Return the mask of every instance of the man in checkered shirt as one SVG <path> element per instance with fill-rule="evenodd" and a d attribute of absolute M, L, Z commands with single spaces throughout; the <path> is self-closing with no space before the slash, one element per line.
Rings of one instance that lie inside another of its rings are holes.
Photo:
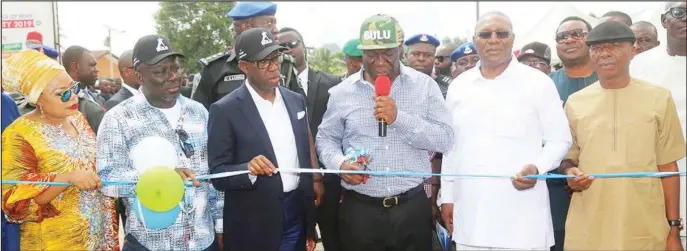
<path fill-rule="evenodd" d="M 359 48 L 363 51 L 363 69 L 347 78 L 341 83 L 330 90 L 330 101 L 316 138 L 317 149 L 322 163 L 329 169 L 340 170 L 362 170 L 357 164 L 349 164 L 343 154 L 344 149 L 363 147 L 369 150 L 371 157 L 369 169 L 373 171 L 418 172 L 429 173 L 431 169 L 428 159 L 429 152 L 448 152 L 453 146 L 454 133 L 451 128 L 449 115 L 443 104 L 444 100 L 439 88 L 432 77 L 400 64 L 399 52 L 403 37 L 402 29 L 394 18 L 384 15 L 376 15 L 367 19 L 361 27 Z M 423 177 L 379 176 L 367 177 L 342 174 L 344 193 L 340 211 L 341 240 L 344 251 L 399 249 L 423 251 L 432 250 L 432 216 L 431 203 L 423 188 Z M 375 90 L 372 84 L 378 75 L 388 75 L 392 81 L 390 96 L 375 96 Z M 378 120 L 387 121 L 389 131 L 386 137 L 378 137 Z"/>

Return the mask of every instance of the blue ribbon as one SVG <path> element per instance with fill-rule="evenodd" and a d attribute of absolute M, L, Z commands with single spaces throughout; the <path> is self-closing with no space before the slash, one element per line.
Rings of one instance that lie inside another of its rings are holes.
<path fill-rule="evenodd" d="M 304 173 L 326 173 L 349 174 L 357 174 L 377 176 L 396 176 L 419 177 L 442 176 L 464 178 L 493 178 L 512 179 L 513 175 L 495 175 L 473 174 L 445 173 L 398 172 L 378 171 L 329 170 L 306 169 L 297 169 L 293 170 L 283 170 L 283 172 Z M 597 179 L 614 178 L 659 178 L 673 176 L 683 176 L 687 175 L 687 171 L 679 172 L 646 172 L 620 173 L 586 174 Z M 72 183 L 62 182 L 27 181 L 21 180 L 2 180 L 2 185 L 31 184 L 57 186 L 71 186 Z M 197 176 L 196 179 L 200 181 L 227 177 L 249 173 L 247 171 L 230 172 Z M 538 175 L 527 175 L 522 177 L 533 179 L 562 179 L 572 178 L 576 177 L 572 175 L 552 174 L 540 174 Z M 137 184 L 137 181 L 102 181 L 102 186 L 133 185 Z M 186 181 L 185 186 L 192 186 L 191 182 Z"/>

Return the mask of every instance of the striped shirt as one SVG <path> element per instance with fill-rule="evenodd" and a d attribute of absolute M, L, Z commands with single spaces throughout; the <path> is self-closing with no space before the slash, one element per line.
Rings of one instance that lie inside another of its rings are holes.
<path fill-rule="evenodd" d="M 374 86 L 362 78 L 364 69 L 346 79 L 338 85 L 330 89 L 330 99 L 316 138 L 316 147 L 321 161 L 327 169 L 338 170 L 345 159 L 343 151 L 349 148 L 365 147 L 370 151 L 371 159 L 368 167 L 372 171 L 417 172 L 431 173 L 431 163 L 427 161 L 429 152 L 446 152 L 452 148 L 454 136 L 450 123 L 450 117 L 444 105 L 444 99 L 438 86 L 432 78 L 411 68 L 401 65 L 400 74 L 393 82 L 389 96 L 395 100 L 397 108 L 396 121 L 388 126 L 387 137 L 378 137 L 378 124 L 373 114 L 375 102 L 372 98 L 375 94 Z M 420 185 L 425 177 L 374 176 L 364 184 L 353 186 L 343 183 L 344 188 L 373 197 L 387 197 L 400 194 Z"/>

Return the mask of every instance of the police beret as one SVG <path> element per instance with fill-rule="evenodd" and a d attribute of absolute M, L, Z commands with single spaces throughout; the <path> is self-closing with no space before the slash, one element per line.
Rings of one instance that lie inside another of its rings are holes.
<path fill-rule="evenodd" d="M 411 37 L 403 43 L 407 46 L 418 43 L 427 43 L 435 46 L 439 46 L 440 45 L 440 41 L 436 38 L 433 36 L 426 34 L 418 34 Z"/>
<path fill-rule="evenodd" d="M 360 49 L 358 49 L 358 45 L 360 44 L 360 41 L 357 37 L 356 39 L 352 39 L 347 42 L 344 46 L 343 48 L 343 52 L 346 56 L 353 57 L 362 57 L 362 53 Z"/>
<path fill-rule="evenodd" d="M 462 57 L 467 55 L 476 54 L 477 52 L 475 46 L 473 42 L 465 42 L 450 54 L 450 58 L 452 62 L 455 62 Z"/>
<path fill-rule="evenodd" d="M 234 20 L 240 20 L 262 15 L 275 15 L 277 8 L 276 4 L 269 2 L 239 2 L 228 12 L 226 16 Z"/>
<path fill-rule="evenodd" d="M 589 33 L 586 40 L 586 44 L 588 45 L 604 43 L 621 42 L 626 42 L 635 43 L 636 38 L 632 30 L 628 26 L 623 23 L 616 22 L 612 21 L 603 22 L 592 29 Z"/>

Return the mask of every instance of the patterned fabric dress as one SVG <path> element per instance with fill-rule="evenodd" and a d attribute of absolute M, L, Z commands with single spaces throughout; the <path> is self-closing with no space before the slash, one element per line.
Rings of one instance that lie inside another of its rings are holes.
<path fill-rule="evenodd" d="M 26 250 L 119 250 L 118 237 L 118 228 L 114 200 L 104 196 L 98 191 L 82 191 L 73 186 L 68 188 L 46 205 L 39 205 L 34 199 L 50 186 L 21 184 L 20 185 L 2 185 L 2 208 L 10 222 L 21 224 L 21 249 Z M 78 139 L 69 136 L 63 129 L 53 125 L 44 124 L 28 119 L 24 116 L 19 118 L 2 133 L 2 180 L 53 181 L 57 175 L 77 170 L 95 170 L 95 136 L 81 113 L 71 117 L 71 121 L 79 133 Z"/>

